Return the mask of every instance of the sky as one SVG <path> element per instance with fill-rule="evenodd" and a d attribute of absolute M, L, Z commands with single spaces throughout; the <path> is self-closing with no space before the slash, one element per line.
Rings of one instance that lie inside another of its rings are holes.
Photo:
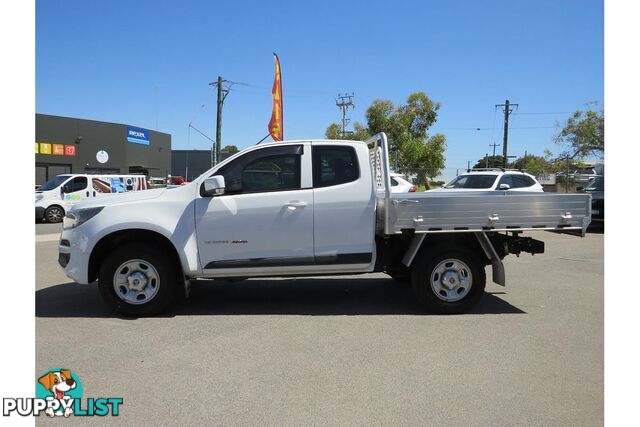
<path fill-rule="evenodd" d="M 215 87 L 208 85 L 219 77 L 245 84 L 232 86 L 223 108 L 222 145 L 251 146 L 268 134 L 274 66 L 272 52 L 277 52 L 282 65 L 284 139 L 323 138 L 326 126 L 341 119 L 341 112 L 335 104 L 338 93 L 355 93 L 355 107 L 350 120 L 364 122 L 366 109 L 374 99 L 387 99 L 401 105 L 411 92 L 422 91 L 441 104 L 436 123 L 428 133 L 442 133 L 447 137 L 446 168 L 442 177 L 449 178 L 492 151 L 491 143 L 502 144 L 503 110 L 494 106 L 508 100 L 519 105 L 510 118 L 509 155 L 542 154 L 546 148 L 557 154 L 562 149 L 553 142 L 553 136 L 571 113 L 595 102 L 604 107 L 604 51 L 603 6 L 602 0 L 474 1 L 272 1 L 114 1 L 39 0 L 36 4 L 36 112 L 128 124 L 171 134 L 173 149 L 210 149 L 210 142 L 189 128 L 189 123 L 211 137 L 215 136 Z"/>

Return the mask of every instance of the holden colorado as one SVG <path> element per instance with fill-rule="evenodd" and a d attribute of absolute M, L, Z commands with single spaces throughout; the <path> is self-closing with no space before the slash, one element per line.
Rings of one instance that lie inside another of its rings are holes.
<path fill-rule="evenodd" d="M 584 236 L 591 217 L 591 195 L 509 191 L 392 193 L 387 141 L 384 132 L 366 141 L 305 140 L 271 143 L 249 147 L 212 168 L 194 181 L 181 187 L 125 193 L 81 202 L 67 211 L 59 245 L 59 262 L 68 277 L 80 284 L 97 283 L 104 301 L 118 313 L 130 316 L 149 316 L 165 311 L 174 300 L 188 296 L 191 279 L 219 279 L 353 274 L 383 272 L 400 282 L 410 282 L 416 297 L 426 310 L 441 313 L 467 312 L 482 297 L 485 287 L 485 266 L 491 266 L 492 282 L 505 286 L 504 257 L 510 253 L 544 253 L 544 242 L 521 235 L 526 231 L 550 231 Z"/>

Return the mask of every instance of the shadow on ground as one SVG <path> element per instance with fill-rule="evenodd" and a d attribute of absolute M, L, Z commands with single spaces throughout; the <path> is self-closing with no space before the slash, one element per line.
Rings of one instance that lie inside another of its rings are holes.
<path fill-rule="evenodd" d="M 604 222 L 596 221 L 592 221 L 588 227 L 587 229 L 587 233 L 600 234 L 604 234 L 604 231 L 605 227 Z"/>
<path fill-rule="evenodd" d="M 238 282 L 212 281 L 197 281 L 192 284 L 191 298 L 172 309 L 170 316 L 197 315 L 417 315 L 426 314 L 416 302 L 409 286 L 397 284 L 393 279 L 356 277 L 350 278 L 265 280 L 255 279 Z M 36 317 L 118 317 L 105 306 L 101 299 L 96 285 L 80 285 L 73 283 L 63 283 L 36 291 Z M 470 314 L 521 314 L 525 312 L 496 296 L 501 293 L 487 293 Z"/>

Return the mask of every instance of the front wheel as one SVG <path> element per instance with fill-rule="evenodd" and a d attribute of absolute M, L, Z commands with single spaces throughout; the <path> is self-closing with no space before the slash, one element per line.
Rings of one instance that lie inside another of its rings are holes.
<path fill-rule="evenodd" d="M 99 289 L 104 301 L 116 312 L 123 315 L 136 317 L 149 316 L 161 313 L 168 308 L 173 299 L 175 286 L 178 278 L 174 265 L 166 254 L 152 246 L 141 244 L 124 244 L 111 252 L 107 257 L 100 270 L 98 283 Z"/>
<path fill-rule="evenodd" d="M 52 223 L 57 223 L 61 222 L 65 214 L 63 208 L 59 206 L 54 205 L 47 208 L 44 213 L 44 217 L 47 222 Z"/>
<path fill-rule="evenodd" d="M 430 311 L 445 314 L 457 314 L 467 312 L 477 303 L 484 293 L 486 279 L 484 265 L 474 253 L 464 248 L 457 248 L 436 253 L 425 253 L 419 261 L 414 266 L 412 273 L 412 287 L 420 304 Z"/>

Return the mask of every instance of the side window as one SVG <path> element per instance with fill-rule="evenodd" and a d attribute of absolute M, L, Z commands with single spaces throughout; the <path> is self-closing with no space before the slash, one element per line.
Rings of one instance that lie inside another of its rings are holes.
<path fill-rule="evenodd" d="M 216 172 L 215 174 L 225 176 L 225 194 L 236 194 L 258 192 L 280 191 L 301 189 L 301 164 L 300 159 L 303 152 L 303 145 L 288 145 L 279 147 L 271 147 L 252 151 L 236 159 Z"/>
<path fill-rule="evenodd" d="M 242 192 L 255 192 L 278 191 L 299 189 L 301 177 L 300 170 L 300 156 L 293 154 L 285 154 L 268 157 L 260 158 L 246 165 L 242 171 Z"/>
<path fill-rule="evenodd" d="M 511 175 L 506 174 L 504 175 L 503 175 L 499 182 L 497 187 L 495 188 L 499 190 L 500 189 L 500 185 L 505 184 L 509 185 L 511 189 L 512 188 L 515 188 L 512 179 Z"/>
<path fill-rule="evenodd" d="M 356 181 L 359 177 L 359 167 L 355 151 L 353 147 L 343 146 L 313 146 L 313 186 L 316 188 L 331 186 Z"/>
<path fill-rule="evenodd" d="M 391 181 L 391 185 L 393 186 L 397 186 L 400 184 L 392 177 L 390 179 Z"/>
<path fill-rule="evenodd" d="M 526 176 L 519 176 L 517 175 L 512 177 L 514 184 L 517 188 L 525 188 L 534 185 L 534 183 L 532 179 Z"/>
<path fill-rule="evenodd" d="M 85 177 L 76 177 L 72 179 L 72 181 L 67 184 L 70 188 L 70 192 L 80 191 L 86 189 L 87 185 L 87 178 Z"/>

